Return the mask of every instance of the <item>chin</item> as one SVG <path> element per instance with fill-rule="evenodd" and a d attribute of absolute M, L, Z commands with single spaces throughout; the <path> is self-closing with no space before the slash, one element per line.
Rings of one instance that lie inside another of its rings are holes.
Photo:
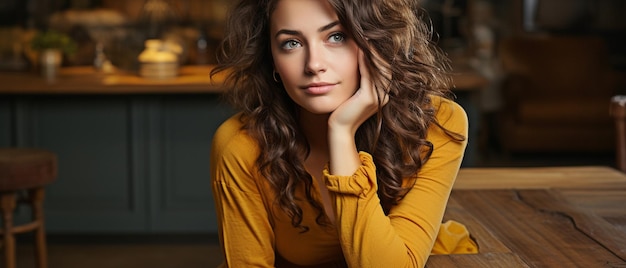
<path fill-rule="evenodd" d="M 312 114 L 320 115 L 329 114 L 336 110 L 337 106 L 339 105 L 309 105 L 307 106 L 300 106 L 303 110 Z"/>

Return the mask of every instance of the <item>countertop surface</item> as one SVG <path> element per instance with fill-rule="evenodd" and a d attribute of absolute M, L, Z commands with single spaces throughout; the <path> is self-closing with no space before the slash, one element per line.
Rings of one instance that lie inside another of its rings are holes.
<path fill-rule="evenodd" d="M 47 80 L 37 72 L 0 72 L 0 94 L 177 94 L 200 93 L 219 93 L 223 90 L 221 86 L 224 78 L 220 76 L 211 79 L 210 72 L 213 68 L 210 64 L 201 66 L 184 66 L 179 69 L 179 76 L 171 78 L 142 78 L 135 73 L 117 72 L 107 74 L 100 72 L 89 66 L 61 68 L 57 77 L 53 80 Z"/>

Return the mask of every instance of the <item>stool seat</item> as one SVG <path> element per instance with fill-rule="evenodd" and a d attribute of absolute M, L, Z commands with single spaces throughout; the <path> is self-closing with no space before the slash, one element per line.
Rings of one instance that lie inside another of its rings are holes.
<path fill-rule="evenodd" d="M 55 180 L 57 175 L 57 159 L 55 154 L 45 150 L 33 148 L 0 148 L 0 208 L 2 220 L 2 228 L 0 232 L 3 242 L 5 263 L 3 267 L 10 268 L 15 268 L 16 263 L 15 254 L 15 234 L 33 231 L 35 234 L 35 257 L 37 268 L 47 268 L 47 256 L 43 203 L 45 192 L 44 187 Z M 30 205 L 32 214 L 32 221 L 21 225 L 13 225 L 13 214 L 19 202 L 18 192 L 26 192 L 24 200 Z"/>
<path fill-rule="evenodd" d="M 45 150 L 32 148 L 0 148 L 0 191 L 13 191 L 33 188 L 47 185 L 56 179 L 57 173 L 56 157 L 54 153 Z"/>

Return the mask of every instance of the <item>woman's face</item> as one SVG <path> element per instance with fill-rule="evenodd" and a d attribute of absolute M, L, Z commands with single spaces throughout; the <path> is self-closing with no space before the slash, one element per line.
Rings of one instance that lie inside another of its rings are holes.
<path fill-rule="evenodd" d="M 359 85 L 358 58 L 358 47 L 352 38 L 348 36 L 334 11 L 327 1 L 315 0 L 279 0 L 275 10 L 272 14 L 270 31 L 271 49 L 276 71 L 288 94 L 297 104 L 307 111 L 314 114 L 323 114 L 330 113 L 354 94 Z"/>

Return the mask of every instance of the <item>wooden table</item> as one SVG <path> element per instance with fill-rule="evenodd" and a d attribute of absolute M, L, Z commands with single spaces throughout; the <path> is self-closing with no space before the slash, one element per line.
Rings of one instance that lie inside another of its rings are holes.
<path fill-rule="evenodd" d="M 444 220 L 455 220 L 465 224 L 479 246 L 479 254 L 463 255 L 436 255 L 430 257 L 427 267 L 626 267 L 626 174 L 607 167 L 555 167 L 551 168 L 467 168 L 461 170 L 449 201 Z"/>

